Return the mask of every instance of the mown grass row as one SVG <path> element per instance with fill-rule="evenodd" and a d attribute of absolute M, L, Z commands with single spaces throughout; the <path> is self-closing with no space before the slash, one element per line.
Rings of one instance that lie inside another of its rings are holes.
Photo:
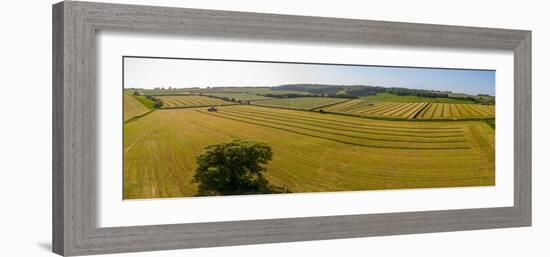
<path fill-rule="evenodd" d="M 361 102 L 363 100 L 359 99 L 353 99 L 346 101 L 337 103 L 333 105 L 323 109 L 330 111 L 340 111 L 345 110 L 345 109 Z"/>
<path fill-rule="evenodd" d="M 495 117 L 495 105 L 462 104 L 455 104 L 433 103 L 429 103 L 425 110 L 417 115 L 417 119 L 430 119 L 469 118 L 484 118 L 486 119 Z"/>
<path fill-rule="evenodd" d="M 243 106 L 236 106 L 233 108 L 242 108 L 250 112 L 257 112 L 276 116 L 280 116 L 311 120 L 326 123 L 330 123 L 338 125 L 345 125 L 349 127 L 374 129 L 383 130 L 391 129 L 404 132 L 411 130 L 411 131 L 418 130 L 435 130 L 440 131 L 449 130 L 462 130 L 462 128 L 453 124 L 433 126 L 424 124 L 414 124 L 392 123 L 393 125 L 388 125 L 388 123 L 373 122 L 369 120 L 365 119 L 346 117 L 342 117 L 339 115 L 326 114 L 322 116 L 309 112 L 301 112 L 282 110 L 278 110 L 271 108 L 251 108 Z M 454 132 L 458 131 L 451 131 Z"/>
<path fill-rule="evenodd" d="M 159 96 L 157 97 L 163 104 L 161 108 L 172 108 L 187 107 L 210 106 L 216 106 L 230 104 L 234 104 L 234 103 L 214 98 L 203 96 L 198 96 L 194 95 L 192 96 Z"/>
<path fill-rule="evenodd" d="M 443 119 L 447 120 L 458 119 L 489 119 L 495 117 L 495 105 L 466 104 L 460 103 L 453 103 L 403 102 L 383 102 L 371 104 L 361 99 L 354 99 L 336 104 L 323 109 L 323 111 L 339 113 L 339 112 L 364 116 L 381 117 L 407 119 Z"/>
<path fill-rule="evenodd" d="M 237 108 L 224 108 L 224 112 L 234 113 L 254 117 L 260 117 L 268 119 L 307 125 L 330 129 L 352 132 L 371 134 L 375 135 L 396 136 L 403 136 L 423 138 L 450 138 L 463 136 L 463 130 L 411 130 L 387 128 L 371 128 L 369 127 L 341 124 L 334 122 L 317 119 L 302 117 L 290 116 L 278 114 L 248 110 L 241 110 Z"/>
<path fill-rule="evenodd" d="M 254 101 L 263 100 L 274 99 L 272 98 L 263 96 L 244 92 L 245 93 L 233 93 L 229 92 L 229 93 L 224 92 L 222 93 L 203 93 L 203 95 L 208 96 L 220 98 L 234 99 L 236 101 Z"/>
<path fill-rule="evenodd" d="M 453 143 L 466 142 L 463 137 L 463 134 L 457 134 L 449 136 L 445 136 L 447 139 L 441 139 L 441 137 L 423 136 L 402 134 L 380 133 L 375 133 L 341 128 L 337 128 L 329 126 L 324 126 L 319 124 L 300 122 L 292 120 L 279 119 L 258 115 L 254 115 L 244 112 L 236 112 L 225 109 L 222 113 L 227 115 L 239 118 L 243 118 L 263 122 L 267 122 L 279 125 L 289 126 L 294 128 L 307 129 L 313 131 L 354 138 L 366 139 L 374 141 L 388 141 L 399 142 L 422 143 Z M 448 137 L 457 138 L 461 138 L 463 139 L 448 139 Z M 395 137 L 402 137 L 400 139 L 391 139 Z M 371 135 L 369 136 L 357 136 L 357 134 L 362 135 Z M 401 139 L 403 138 L 415 138 L 413 139 Z M 416 138 L 418 138 L 425 138 L 422 140 Z"/>
<path fill-rule="evenodd" d="M 293 117 L 284 117 L 267 114 L 263 114 L 242 108 L 227 108 L 222 108 L 216 113 L 210 113 L 200 109 L 199 111 L 209 115 L 225 119 L 242 122 L 249 124 L 261 126 L 283 130 L 289 132 L 296 133 L 358 146 L 381 148 L 404 149 L 434 150 L 455 149 L 468 149 L 468 141 L 464 138 L 464 134 L 459 130 L 449 131 L 417 131 L 401 131 L 391 130 L 378 132 L 374 132 L 363 129 L 353 129 L 348 127 L 308 120 L 300 120 Z"/>
<path fill-rule="evenodd" d="M 250 119 L 243 119 L 211 113 L 200 111 L 205 114 L 213 116 L 224 119 L 232 120 L 254 125 L 280 130 L 310 137 L 319 138 L 344 144 L 363 147 L 378 148 L 392 149 L 415 150 L 448 150 L 467 149 L 470 147 L 466 146 L 449 146 L 433 147 L 399 146 L 388 144 L 382 145 L 359 143 L 357 141 L 345 140 L 340 139 L 336 137 L 332 137 L 319 135 L 312 133 L 303 132 L 299 130 L 291 129 L 286 127 L 276 126 L 259 122 L 254 121 L 250 121 Z M 328 134 L 338 135 L 339 134 L 333 133 Z M 312 130 L 309 132 L 317 132 Z"/>
<path fill-rule="evenodd" d="M 330 106 L 338 103 L 347 101 L 347 99 L 340 98 L 310 97 L 299 97 L 295 98 L 287 98 L 273 99 L 258 101 L 251 102 L 251 104 L 255 105 L 273 107 L 278 107 L 283 108 L 294 109 L 311 110 L 320 108 L 326 106 Z"/>

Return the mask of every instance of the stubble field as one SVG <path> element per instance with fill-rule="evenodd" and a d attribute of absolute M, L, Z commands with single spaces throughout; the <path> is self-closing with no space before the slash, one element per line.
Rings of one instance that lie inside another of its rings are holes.
<path fill-rule="evenodd" d="M 150 111 L 151 111 L 151 109 L 146 107 L 146 106 L 139 101 L 136 97 L 129 95 L 124 94 L 124 100 L 123 98 L 124 106 L 124 120 L 125 122 L 129 120 L 134 117 L 142 115 Z"/>
<path fill-rule="evenodd" d="M 479 121 L 429 122 L 416 122 L 376 120 L 338 115 L 246 105 L 219 106 L 217 112 L 208 112 L 206 108 L 194 108 L 158 110 L 124 125 L 124 199 L 132 199 L 192 196 L 196 194 L 196 185 L 191 182 L 195 167 L 195 157 L 207 146 L 230 141 L 234 139 L 251 140 L 268 143 L 273 149 L 273 159 L 268 166 L 267 179 L 273 184 L 286 187 L 293 192 L 344 191 L 386 189 L 494 185 L 494 131 L 487 123 Z"/>
<path fill-rule="evenodd" d="M 289 98 L 271 99 L 251 102 L 251 104 L 255 105 L 271 107 L 282 108 L 296 109 L 305 110 L 309 110 L 331 105 L 347 101 L 348 100 L 344 98 L 314 97 L 299 97 L 295 98 Z"/>
<path fill-rule="evenodd" d="M 191 95 L 185 96 L 156 96 L 162 103 L 162 108 L 184 108 L 191 107 L 210 106 L 229 105 L 234 103 L 220 99 L 205 96 Z"/>
<path fill-rule="evenodd" d="M 322 109 L 327 112 L 344 113 L 361 116 L 403 119 L 417 119 L 421 120 L 432 119 L 450 120 L 469 119 L 494 119 L 495 115 L 495 105 L 486 105 L 467 103 L 446 103 L 424 102 L 380 102 L 374 103 L 361 99 L 353 99 L 335 104 Z"/>

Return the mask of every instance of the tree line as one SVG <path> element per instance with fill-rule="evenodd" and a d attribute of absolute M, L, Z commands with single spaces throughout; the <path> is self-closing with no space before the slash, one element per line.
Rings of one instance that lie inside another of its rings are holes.
<path fill-rule="evenodd" d="M 444 91 L 420 89 L 414 89 L 398 87 L 391 87 L 389 88 L 377 86 L 363 85 L 340 85 L 318 84 L 288 84 L 270 88 L 273 90 L 279 90 L 305 92 L 309 93 L 309 95 L 305 95 L 297 93 L 269 94 L 265 94 L 265 96 L 280 98 L 286 98 L 305 97 L 309 96 L 316 97 L 329 97 L 356 98 L 366 96 L 372 96 L 381 93 L 387 93 L 400 96 L 413 96 L 429 98 L 445 98 L 463 100 L 479 103 L 494 103 L 494 97 L 484 94 L 480 94 L 476 96 L 461 94 L 454 94 L 448 91 Z"/>

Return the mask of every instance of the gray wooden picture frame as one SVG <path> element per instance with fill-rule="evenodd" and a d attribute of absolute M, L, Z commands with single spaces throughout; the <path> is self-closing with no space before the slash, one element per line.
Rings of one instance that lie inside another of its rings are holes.
<path fill-rule="evenodd" d="M 529 31 L 344 19 L 159 7 L 66 1 L 53 5 L 53 252 L 66 256 L 126 252 L 268 243 L 451 231 L 531 226 L 531 35 Z M 514 51 L 514 206 L 510 207 L 376 214 L 314 217 L 164 225 L 101 228 L 96 226 L 96 114 L 96 33 L 100 30 L 167 33 L 183 35 L 227 37 L 249 39 L 358 44 L 372 44 Z"/>

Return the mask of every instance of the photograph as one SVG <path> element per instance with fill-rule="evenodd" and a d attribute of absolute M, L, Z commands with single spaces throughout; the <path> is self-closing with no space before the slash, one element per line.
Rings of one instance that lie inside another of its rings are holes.
<path fill-rule="evenodd" d="M 376 190 L 495 186 L 495 70 L 486 70 L 319 63 L 310 63 L 158 57 L 124 56 L 122 60 L 123 84 L 123 200 L 183 197 Z"/>

